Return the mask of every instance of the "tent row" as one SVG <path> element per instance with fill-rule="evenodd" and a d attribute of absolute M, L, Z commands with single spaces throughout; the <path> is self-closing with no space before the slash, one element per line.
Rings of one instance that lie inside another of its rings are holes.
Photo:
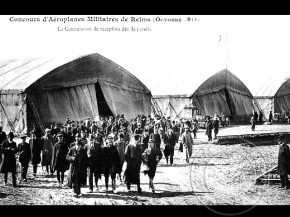
<path fill-rule="evenodd" d="M 175 118 L 190 118 L 197 114 L 207 116 L 212 116 L 216 113 L 230 118 L 234 123 L 249 123 L 250 118 L 254 110 L 263 114 L 263 118 L 264 122 L 268 117 L 271 110 L 274 115 L 278 113 L 282 115 L 290 113 L 290 79 L 288 78 L 276 79 L 274 82 L 273 79 L 269 79 L 269 84 L 262 83 L 261 86 L 257 86 L 257 92 L 253 95 L 241 80 L 227 69 L 226 69 L 216 73 L 204 81 L 200 81 L 199 87 L 196 84 L 191 86 L 193 90 L 195 86 L 197 87 L 191 95 L 153 95 L 152 100 L 159 109 L 161 114 Z"/>
<path fill-rule="evenodd" d="M 221 71 L 206 79 L 201 75 L 192 80 L 185 78 L 183 85 L 179 85 L 180 88 L 194 90 L 190 95 L 156 95 L 152 97 L 151 91 L 134 75 L 112 61 L 98 54 L 92 54 L 83 56 L 65 56 L 22 59 L 0 60 L 0 123 L 6 131 L 12 130 L 16 132 L 28 132 L 37 124 L 43 129 L 53 123 L 64 123 L 67 116 L 76 121 L 84 120 L 87 116 L 96 121 L 103 116 L 115 116 L 119 114 L 124 114 L 125 118 L 130 120 L 141 114 L 147 115 L 152 112 L 172 117 L 173 119 L 183 117 L 187 118 L 192 117 L 193 113 L 199 115 L 211 116 L 215 113 L 229 117 L 235 123 L 248 123 L 253 110 L 263 111 L 265 116 L 269 110 L 280 113 L 290 111 L 290 102 L 289 79 L 284 81 L 275 88 L 266 87 L 266 90 L 273 90 L 270 94 L 265 91 L 264 95 L 253 95 L 241 80 L 227 69 Z M 164 85 L 178 89 L 178 85 L 172 85 L 165 81 Z M 169 93 L 171 89 L 165 88 Z M 204 82 L 197 79 L 204 79 Z M 189 87 L 184 84 L 188 83 Z"/>

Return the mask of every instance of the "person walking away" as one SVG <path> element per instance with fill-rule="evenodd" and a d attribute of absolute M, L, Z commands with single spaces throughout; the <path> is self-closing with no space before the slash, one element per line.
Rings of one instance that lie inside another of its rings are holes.
<path fill-rule="evenodd" d="M 45 135 L 40 139 L 42 139 L 43 147 L 41 154 L 42 156 L 41 158 L 42 170 L 45 166 L 47 175 L 51 175 L 51 167 L 52 157 L 53 147 L 54 145 L 53 138 L 50 134 L 50 129 L 46 128 L 48 129 L 45 129 Z"/>
<path fill-rule="evenodd" d="M 263 121 L 263 114 L 261 110 L 259 113 L 259 118 L 258 116 L 259 122 L 261 125 Z"/>
<path fill-rule="evenodd" d="M 269 114 L 269 120 L 268 118 L 269 124 L 272 124 L 273 119 L 273 115 L 271 110 Z"/>
<path fill-rule="evenodd" d="M 70 162 L 69 173 L 71 176 L 71 182 L 73 190 L 73 195 L 74 197 L 78 197 L 82 196 L 81 191 L 81 186 L 83 183 L 84 177 L 86 177 L 87 161 L 87 152 L 86 150 L 80 141 L 74 143 L 75 145 L 69 149 L 66 159 Z M 76 134 L 76 137 L 80 138 L 80 134 Z"/>
<path fill-rule="evenodd" d="M 256 124 L 254 115 L 253 115 L 250 120 L 251 126 L 251 130 L 254 131 L 255 130 L 255 126 Z"/>
<path fill-rule="evenodd" d="M 29 143 L 31 151 L 31 162 L 33 166 L 33 176 L 36 177 L 38 164 L 41 162 L 41 153 L 43 146 L 43 144 L 41 138 L 37 137 L 37 136 L 34 130 L 33 132 L 32 130 L 31 134 L 31 138 L 29 139 Z"/>
<path fill-rule="evenodd" d="M 168 127 L 168 129 L 165 137 L 166 137 L 165 149 L 164 150 L 164 155 L 166 159 L 166 163 L 168 164 L 168 159 L 170 159 L 170 163 L 171 167 L 173 164 L 173 160 L 175 144 L 177 143 L 178 139 L 174 133 L 172 127 Z"/>
<path fill-rule="evenodd" d="M 148 166 L 148 170 L 143 172 L 146 176 L 147 174 L 149 178 L 149 190 L 151 190 L 153 194 L 155 191 L 153 180 L 155 176 L 158 162 L 162 159 L 162 153 L 160 150 L 160 149 L 155 148 L 154 141 L 151 139 L 150 138 L 148 148 L 146 149 L 142 155 L 142 157 L 143 163 L 147 165 Z"/>
<path fill-rule="evenodd" d="M 289 183 L 288 176 L 290 173 L 290 152 L 289 147 L 286 143 L 285 139 L 285 135 L 280 135 L 278 139 L 279 148 L 278 161 L 278 173 L 280 176 L 281 185 L 280 188 L 290 189 L 289 188 Z"/>
<path fill-rule="evenodd" d="M 188 125 L 184 125 L 186 126 L 184 127 L 185 131 L 182 135 L 181 138 L 181 142 L 184 147 L 185 147 L 186 161 L 188 164 L 189 162 L 189 160 L 192 154 L 193 139 L 192 138 L 191 134 L 189 130 L 189 126 Z"/>
<path fill-rule="evenodd" d="M 16 159 L 15 155 L 17 154 L 17 148 L 16 144 L 13 140 L 14 136 L 13 132 L 9 132 L 7 136 L 7 140 L 2 143 L 1 150 L 3 157 L 2 155 L 2 159 L 0 167 L 0 172 L 3 173 L 4 173 L 4 183 L 5 187 L 7 185 L 8 173 L 8 172 L 12 173 L 12 177 L 13 187 L 17 187 L 16 180 Z"/>
<path fill-rule="evenodd" d="M 64 180 L 64 174 L 68 168 L 68 163 L 66 159 L 66 157 L 68 152 L 68 148 L 66 144 L 63 139 L 63 135 L 60 133 L 58 133 L 57 136 L 57 143 L 53 146 L 52 159 L 52 173 L 57 172 L 57 179 L 60 188 L 62 187 Z"/>
<path fill-rule="evenodd" d="M 125 171 L 125 182 L 127 186 L 127 191 L 130 192 L 131 183 L 132 184 L 137 184 L 138 192 L 139 193 L 143 192 L 140 186 L 140 169 L 142 162 L 142 149 L 139 140 L 139 136 L 135 134 L 134 138 L 134 142 L 128 144 L 125 151 L 125 159 L 127 163 L 127 167 Z"/>
<path fill-rule="evenodd" d="M 19 161 L 21 165 L 21 181 L 26 182 L 27 182 L 27 174 L 30 158 L 31 160 L 31 151 L 30 146 L 26 141 L 27 136 L 23 134 L 20 137 L 22 141 L 18 144 L 18 149 Z"/>
<path fill-rule="evenodd" d="M 205 133 L 208 137 L 208 141 L 212 141 L 212 134 L 213 124 L 210 118 L 211 117 L 207 117 L 206 128 L 206 133 Z"/>
<path fill-rule="evenodd" d="M 219 127 L 220 123 L 218 122 L 220 122 L 218 117 L 216 113 L 215 114 L 213 119 L 213 123 L 214 135 L 214 139 L 217 139 L 217 135 L 219 131 Z"/>
<path fill-rule="evenodd" d="M 115 194 L 116 192 L 116 174 L 121 172 L 120 161 L 120 159 L 117 148 L 116 147 L 114 144 L 114 136 L 113 134 L 109 134 L 107 138 L 106 143 L 102 151 L 102 156 L 104 168 L 105 184 L 106 188 L 106 192 L 108 192 L 108 188 L 109 176 L 111 176 L 112 185 L 112 189 Z"/>

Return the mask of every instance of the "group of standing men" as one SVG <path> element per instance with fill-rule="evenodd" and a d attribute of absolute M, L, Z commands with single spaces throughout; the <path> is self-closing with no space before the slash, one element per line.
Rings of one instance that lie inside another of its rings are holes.
<path fill-rule="evenodd" d="M 88 176 L 89 182 L 89 192 L 93 192 L 94 183 L 98 192 L 98 181 L 104 174 L 105 180 L 106 192 L 108 189 L 109 178 L 111 178 L 113 192 L 116 192 L 116 177 L 119 176 L 121 182 L 123 178 L 129 192 L 132 184 L 136 184 L 139 193 L 143 192 L 140 186 L 140 172 L 142 163 L 147 166 L 143 173 L 149 177 L 149 189 L 155 193 L 153 181 L 158 163 L 164 154 L 167 164 L 173 165 L 174 148 L 181 132 L 181 142 L 186 150 L 186 159 L 187 163 L 192 153 L 193 140 L 187 123 L 178 124 L 173 121 L 167 120 L 163 118 L 154 118 L 138 115 L 132 123 L 125 120 L 123 116 L 118 116 L 115 118 L 102 119 L 98 122 L 93 122 L 88 119 L 79 125 L 75 125 L 68 117 L 66 123 L 60 127 L 54 125 L 49 129 L 45 129 L 45 135 L 41 135 L 40 131 L 36 128 L 32 131 L 29 139 L 27 141 L 27 135 L 20 135 L 21 141 L 18 145 L 13 141 L 14 135 L 11 131 L 7 136 L 0 127 L 1 149 L 1 158 L 0 172 L 4 174 L 4 184 L 7 185 L 8 172 L 12 173 L 13 186 L 17 188 L 16 177 L 16 160 L 17 156 L 21 166 L 21 178 L 20 182 L 27 182 L 27 172 L 30 161 L 33 168 L 33 176 L 36 177 L 37 173 L 37 168 L 40 162 L 47 176 L 52 176 L 55 172 L 60 187 L 64 186 L 64 178 L 67 170 L 67 178 L 66 187 L 73 188 L 74 196 L 79 197 L 81 194 L 80 188 L 86 185 Z M 162 141 L 164 144 L 164 149 L 162 154 L 161 147 Z M 132 133 L 127 133 L 129 128 Z M 94 177 L 95 183 L 92 182 Z"/>

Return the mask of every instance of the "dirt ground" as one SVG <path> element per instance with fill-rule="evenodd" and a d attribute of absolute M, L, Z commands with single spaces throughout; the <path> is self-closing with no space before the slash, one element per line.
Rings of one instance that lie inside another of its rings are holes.
<path fill-rule="evenodd" d="M 180 153 L 176 148 L 175 153 L 173 166 L 167 166 L 164 157 L 159 163 L 154 181 L 155 185 L 156 193 L 152 194 L 148 188 L 148 177 L 141 173 L 141 186 L 143 193 L 139 195 L 135 186 L 133 185 L 131 193 L 127 193 L 125 185 L 117 179 L 117 187 L 118 193 L 109 192 L 105 194 L 104 177 L 100 182 L 100 192 L 88 194 L 88 186 L 81 189 L 83 197 L 79 198 L 72 197 L 72 189 L 64 188 L 58 188 L 56 176 L 48 177 L 43 173 L 41 167 L 38 168 L 38 174 L 36 178 L 33 178 L 31 164 L 28 173 L 28 182 L 24 184 L 20 184 L 20 188 L 13 188 L 10 175 L 8 178 L 8 186 L 3 186 L 3 174 L 0 175 L 0 205 L 254 205 L 284 205 L 289 204 L 290 196 L 290 190 L 282 190 L 277 187 L 280 185 L 254 185 L 255 178 L 259 175 L 277 164 L 278 148 L 277 144 L 266 146 L 251 147 L 239 145 L 218 145 L 206 142 L 206 138 L 204 134 L 204 130 L 200 130 L 197 135 L 197 139 L 193 148 L 193 152 L 189 166 L 185 161 L 185 153 Z M 255 132 L 284 132 L 290 130 L 290 125 L 258 125 Z M 220 135 L 238 135 L 235 133 L 251 133 L 250 126 L 238 126 L 221 129 Z"/>

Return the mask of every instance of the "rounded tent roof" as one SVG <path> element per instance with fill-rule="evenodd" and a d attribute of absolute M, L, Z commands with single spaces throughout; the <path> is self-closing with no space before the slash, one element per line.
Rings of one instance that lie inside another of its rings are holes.
<path fill-rule="evenodd" d="M 255 98 L 264 97 L 274 97 L 283 95 L 288 92 L 287 90 L 290 84 L 290 77 L 286 74 L 281 76 L 281 74 L 278 75 L 280 76 L 271 76 L 263 78 L 260 79 L 259 85 L 256 85 L 256 86 L 253 91 L 253 94 Z"/>
<path fill-rule="evenodd" d="M 209 78 L 200 85 L 197 89 L 191 96 L 201 96 L 210 93 L 219 91 L 222 89 L 226 88 L 239 93 L 250 97 L 253 98 L 252 94 L 251 93 L 244 83 L 236 76 L 228 70 L 224 68 L 224 70 L 218 72 Z"/>
<path fill-rule="evenodd" d="M 276 92 L 274 96 L 275 97 L 280 97 L 290 93 L 290 79 L 289 77 L 285 79 L 284 80 L 284 81 L 280 86 Z"/>
<path fill-rule="evenodd" d="M 151 94 L 151 91 L 137 78 L 132 74 L 112 61 L 95 52 L 94 54 L 84 55 L 62 55 L 54 57 L 47 57 L 22 59 L 0 60 L 0 91 L 10 90 L 29 91 L 36 87 L 44 87 L 49 84 L 54 83 L 55 87 L 65 86 L 69 80 L 71 85 L 78 85 L 78 82 L 73 83 L 73 80 L 86 80 L 86 82 L 93 82 L 97 79 L 113 83 L 118 86 L 125 86 L 141 92 Z"/>

